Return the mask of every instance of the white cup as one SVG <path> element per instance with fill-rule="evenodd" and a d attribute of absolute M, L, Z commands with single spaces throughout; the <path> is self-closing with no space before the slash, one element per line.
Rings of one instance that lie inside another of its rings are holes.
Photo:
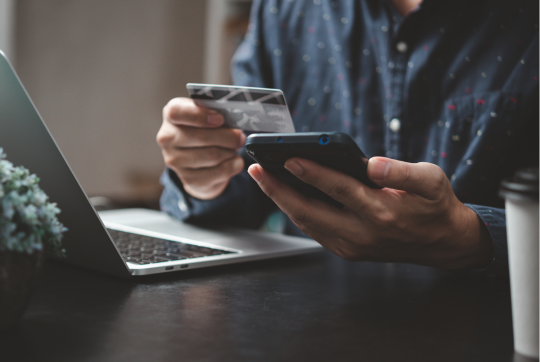
<path fill-rule="evenodd" d="M 518 171 L 513 179 L 502 181 L 499 195 L 505 198 L 507 234 L 512 307 L 514 340 L 514 348 L 516 352 L 522 355 L 535 358 L 539 358 L 539 217 L 538 168 Z"/>

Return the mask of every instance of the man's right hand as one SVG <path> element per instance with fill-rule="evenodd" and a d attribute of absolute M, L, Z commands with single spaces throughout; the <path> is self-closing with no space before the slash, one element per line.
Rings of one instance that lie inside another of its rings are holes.
<path fill-rule="evenodd" d="M 221 127 L 224 121 L 222 115 L 214 111 L 198 106 L 190 98 L 173 98 L 163 109 L 163 123 L 157 135 L 157 142 L 161 148 L 165 164 L 176 173 L 182 182 L 186 192 L 199 199 L 207 200 L 215 198 L 221 194 L 227 186 L 231 177 L 241 172 L 244 166 L 244 160 L 236 153 L 244 144 L 246 137 L 242 130 L 225 128 Z"/>

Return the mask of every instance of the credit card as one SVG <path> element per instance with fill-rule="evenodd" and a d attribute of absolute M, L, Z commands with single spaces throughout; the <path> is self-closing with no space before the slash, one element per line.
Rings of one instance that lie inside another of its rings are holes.
<path fill-rule="evenodd" d="M 186 86 L 191 98 L 200 106 L 217 111 L 224 116 L 224 123 L 226 127 L 241 129 L 245 131 L 285 133 L 294 133 L 295 131 L 292 119 L 282 91 L 277 89 L 205 84 L 188 83 Z"/>

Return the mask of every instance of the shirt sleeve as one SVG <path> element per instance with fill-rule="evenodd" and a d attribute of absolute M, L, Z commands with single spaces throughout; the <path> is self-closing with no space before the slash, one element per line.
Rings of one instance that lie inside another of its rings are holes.
<path fill-rule="evenodd" d="M 166 169 L 163 173 L 160 180 L 164 188 L 160 200 L 161 209 L 173 217 L 183 221 L 198 223 L 209 223 L 248 228 L 256 228 L 260 227 L 270 212 L 274 210 L 275 206 L 260 189 L 245 170 L 233 177 L 224 192 L 216 198 L 211 200 L 202 200 L 191 196 L 184 189 L 180 180 L 172 170 Z"/>
<path fill-rule="evenodd" d="M 507 242 L 506 225 L 505 210 L 499 208 L 470 204 L 464 204 L 475 212 L 486 227 L 491 237 L 493 245 L 493 258 L 491 262 L 483 268 L 473 270 L 475 271 L 484 273 L 491 276 L 508 274 L 508 259 Z"/>

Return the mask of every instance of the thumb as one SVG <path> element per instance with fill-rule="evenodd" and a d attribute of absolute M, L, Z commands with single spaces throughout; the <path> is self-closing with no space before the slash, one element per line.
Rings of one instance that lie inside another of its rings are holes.
<path fill-rule="evenodd" d="M 440 193 L 446 190 L 450 185 L 449 181 L 444 172 L 440 167 L 434 164 L 424 162 L 418 163 L 409 163 L 382 157 L 372 157 L 368 162 L 368 175 L 371 180 L 380 186 L 392 188 L 414 193 L 429 199 L 435 199 L 440 197 Z"/>

